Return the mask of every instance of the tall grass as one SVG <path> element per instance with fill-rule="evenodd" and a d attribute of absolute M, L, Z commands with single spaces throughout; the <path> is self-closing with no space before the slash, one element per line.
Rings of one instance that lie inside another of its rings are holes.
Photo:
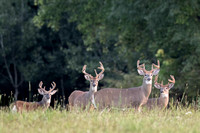
<path fill-rule="evenodd" d="M 21 114 L 17 113 L 12 113 L 8 110 L 2 109 L 0 111 L 0 133 L 22 133 L 26 132 L 31 133 L 38 133 L 36 132 L 49 133 L 59 132 L 70 133 L 121 133 L 128 132 L 126 133 L 141 132 L 149 133 L 162 132 L 162 133 L 177 132 L 185 133 L 192 132 L 199 132 L 200 122 L 200 111 L 189 108 L 191 107 L 186 108 L 180 107 L 175 109 L 170 108 L 163 111 L 157 109 L 150 111 L 146 111 L 144 110 L 140 113 L 136 112 L 131 109 L 128 109 L 124 111 L 120 110 L 88 111 L 73 111 L 71 112 L 63 110 L 54 110 L 50 109 L 45 112 L 40 111 L 30 112 L 25 112 Z"/>
<path fill-rule="evenodd" d="M 187 102 L 186 88 L 183 94 L 184 94 L 181 100 L 177 100 L 171 97 L 168 109 L 163 110 L 163 111 L 156 109 L 149 111 L 143 109 L 141 113 L 136 112 L 132 109 L 128 109 L 124 110 L 117 109 L 98 111 L 87 111 L 89 110 L 81 111 L 80 110 L 68 111 L 64 110 L 61 106 L 58 106 L 57 109 L 49 109 L 43 113 L 43 111 L 25 112 L 21 114 L 19 113 L 13 113 L 7 108 L 0 108 L 0 133 L 41 133 L 52 133 L 56 132 L 67 133 L 129 133 L 139 132 L 143 133 L 157 133 L 155 132 L 163 133 L 167 133 L 171 132 L 176 133 L 176 132 L 187 133 L 189 132 L 194 133 L 200 131 L 200 99 L 199 95 L 191 102 Z M 38 101 L 38 95 L 33 96 L 34 101 Z M 59 101 L 55 101 L 54 100 L 55 104 Z M 0 99 L 1 101 L 1 94 Z"/>

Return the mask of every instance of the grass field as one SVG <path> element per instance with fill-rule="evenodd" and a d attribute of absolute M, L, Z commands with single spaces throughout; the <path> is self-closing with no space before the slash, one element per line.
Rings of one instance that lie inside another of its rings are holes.
<path fill-rule="evenodd" d="M 73 112 L 54 110 L 49 110 L 45 112 L 38 111 L 34 112 L 30 112 L 21 114 L 15 113 L 14 114 L 9 111 L 1 110 L 0 113 L 0 133 L 35 133 L 40 132 L 45 133 L 49 132 L 72 133 L 126 133 L 140 132 L 145 133 L 155 133 L 159 132 L 164 133 L 172 133 L 176 132 L 185 133 L 191 133 L 200 132 L 200 111 L 196 111 L 188 108 L 183 109 L 169 109 L 162 111 L 157 110 L 147 111 L 143 110 L 141 113 L 137 113 L 132 110 L 121 111 L 117 110 L 107 111 L 109 110 L 99 111 L 73 111 Z"/>

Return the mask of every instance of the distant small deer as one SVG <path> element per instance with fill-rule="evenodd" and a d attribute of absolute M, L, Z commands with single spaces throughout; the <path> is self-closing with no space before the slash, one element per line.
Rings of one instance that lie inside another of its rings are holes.
<path fill-rule="evenodd" d="M 21 112 L 22 114 L 22 111 L 30 111 L 35 110 L 40 108 L 46 110 L 50 105 L 51 99 L 51 95 L 54 95 L 57 91 L 58 90 L 54 90 L 56 86 L 56 83 L 54 82 L 50 85 L 52 85 L 52 89 L 51 87 L 49 91 L 44 90 L 46 89 L 44 88 L 46 87 L 42 88 L 43 83 L 42 80 L 39 84 L 39 88 L 38 90 L 39 94 L 43 95 L 43 97 L 41 101 L 39 102 L 31 102 L 19 101 L 19 100 L 15 102 L 12 110 L 13 111 Z"/>
<path fill-rule="evenodd" d="M 152 79 L 153 75 L 157 75 L 159 73 L 160 69 L 160 65 L 158 60 L 158 65 L 152 64 L 152 70 L 148 71 L 145 68 L 145 64 L 139 65 L 139 61 L 140 62 L 138 59 L 137 64 L 137 69 L 139 74 L 144 76 L 142 86 L 125 89 L 112 88 L 108 88 L 102 89 L 96 92 L 95 95 L 95 101 L 98 107 L 98 109 L 102 109 L 108 107 L 118 107 L 120 108 L 133 107 L 138 111 L 140 111 L 140 107 L 146 103 L 151 92 L 152 84 Z M 153 68 L 154 67 L 156 67 L 156 69 Z"/>
<path fill-rule="evenodd" d="M 96 77 L 93 77 L 90 73 L 89 75 L 86 71 L 86 65 L 84 65 L 82 71 L 85 75 L 84 76 L 86 80 L 90 81 L 90 87 L 89 91 L 83 92 L 84 91 L 79 91 L 77 90 L 73 92 L 72 93 L 69 97 L 68 99 L 69 103 L 69 107 L 70 109 L 75 106 L 78 107 L 85 109 L 88 104 L 92 103 L 92 104 L 96 109 L 96 105 L 94 99 L 94 93 L 98 91 L 97 90 L 99 80 L 103 79 L 104 76 L 103 71 L 104 73 L 104 68 L 102 63 L 100 61 L 99 64 L 100 62 L 100 67 L 97 68 L 102 70 L 101 71 L 98 75 L 96 71 L 97 70 L 94 70 L 96 75 Z"/>
<path fill-rule="evenodd" d="M 167 83 L 169 84 L 163 85 L 163 81 L 162 83 L 157 83 L 158 76 L 157 75 L 155 79 L 154 83 L 155 82 L 154 86 L 156 87 L 154 88 L 160 89 L 160 97 L 158 98 L 152 98 L 148 99 L 147 104 L 144 106 L 147 106 L 148 109 L 152 109 L 156 107 L 161 108 L 159 109 L 163 109 L 167 107 L 169 100 L 169 90 L 173 87 L 175 83 L 175 79 L 174 76 L 170 75 L 170 76 L 172 80 L 168 79 L 169 82 Z"/>

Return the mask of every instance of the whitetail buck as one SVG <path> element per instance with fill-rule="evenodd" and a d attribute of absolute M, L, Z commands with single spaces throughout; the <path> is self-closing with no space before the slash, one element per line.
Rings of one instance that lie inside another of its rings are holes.
<path fill-rule="evenodd" d="M 92 104 L 96 109 L 96 105 L 94 99 L 94 93 L 98 91 L 97 90 L 99 80 L 101 80 L 104 76 L 103 71 L 104 73 L 104 68 L 102 63 L 100 61 L 99 64 L 100 62 L 100 67 L 97 68 L 102 70 L 101 71 L 98 75 L 95 69 L 95 71 L 96 77 L 94 77 L 90 74 L 86 73 L 86 65 L 84 65 L 82 71 L 85 75 L 84 76 L 86 80 L 90 81 L 90 87 L 89 91 L 85 92 L 81 91 L 76 91 L 72 92 L 72 93 L 69 97 L 68 99 L 69 103 L 69 107 L 70 109 L 75 106 L 78 107 L 85 109 L 87 105 L 89 105 L 91 102 Z"/>
<path fill-rule="evenodd" d="M 172 80 L 168 79 L 169 82 L 167 83 L 169 84 L 163 85 L 163 81 L 162 83 L 157 83 L 158 76 L 156 76 L 154 83 L 155 88 L 160 89 L 160 97 L 158 98 L 154 98 L 148 99 L 147 104 L 145 105 L 147 108 L 148 109 L 152 109 L 158 107 L 159 109 L 163 109 L 167 107 L 169 100 L 169 90 L 173 87 L 175 83 L 175 79 L 174 76 L 170 75 L 170 76 Z"/>
<path fill-rule="evenodd" d="M 23 110 L 26 111 L 30 111 L 35 110 L 40 108 L 46 110 L 50 105 L 51 99 L 51 95 L 54 95 L 57 91 L 58 90 L 54 90 L 56 86 L 56 83 L 54 82 L 50 85 L 52 85 L 52 89 L 51 87 L 49 91 L 47 91 L 45 90 L 45 86 L 44 88 L 42 87 L 43 83 L 42 80 L 39 84 L 39 88 L 38 90 L 39 94 L 43 95 L 43 97 L 41 101 L 39 102 L 31 102 L 19 101 L 19 100 L 15 102 L 12 110 L 13 111 L 21 112 L 21 114 Z"/>
<path fill-rule="evenodd" d="M 139 74 L 144 76 L 142 86 L 132 88 L 124 89 L 112 88 L 108 88 L 102 89 L 96 92 L 94 96 L 95 96 L 95 101 L 98 107 L 98 109 L 102 109 L 108 107 L 115 107 L 124 108 L 133 107 L 138 111 L 140 111 L 140 107 L 147 102 L 149 96 L 151 92 L 152 84 L 152 79 L 153 75 L 157 75 L 159 73 L 160 67 L 159 61 L 158 60 L 158 65 L 152 64 L 152 70 L 148 71 L 145 68 L 145 64 L 139 65 L 140 60 L 137 61 L 137 66 L 138 72 Z M 154 67 L 156 67 L 156 69 L 153 68 Z"/>

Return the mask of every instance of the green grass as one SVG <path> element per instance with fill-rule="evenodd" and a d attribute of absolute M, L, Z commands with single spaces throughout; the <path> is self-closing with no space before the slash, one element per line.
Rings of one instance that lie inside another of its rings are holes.
<path fill-rule="evenodd" d="M 121 111 L 115 110 L 110 111 L 104 110 L 103 112 L 99 111 L 78 111 L 80 112 L 72 111 L 73 112 L 54 110 L 49 110 L 45 112 L 40 111 L 24 113 L 23 114 L 15 113 L 14 114 L 9 111 L 0 110 L 0 133 L 35 133 L 40 132 L 45 133 L 49 132 L 56 133 L 92 133 L 131 133 L 135 132 L 150 133 L 166 133 L 173 132 L 187 133 L 191 132 L 191 133 L 200 131 L 200 111 L 195 111 L 189 108 L 185 109 L 170 109 L 163 111 L 156 110 L 150 111 L 144 111 L 140 113 L 137 113 L 132 110 Z M 190 111 L 193 112 L 190 114 L 185 114 Z"/>

